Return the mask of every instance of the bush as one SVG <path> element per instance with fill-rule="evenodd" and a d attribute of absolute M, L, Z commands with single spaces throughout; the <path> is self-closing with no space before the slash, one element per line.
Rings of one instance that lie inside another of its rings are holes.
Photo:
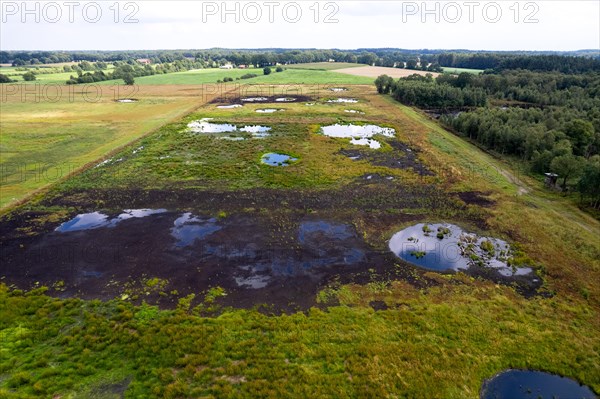
<path fill-rule="evenodd" d="M 130 73 L 125 73 L 123 77 L 124 83 L 127 85 L 133 85 L 134 83 L 134 76 Z"/>
<path fill-rule="evenodd" d="M 9 83 L 13 81 L 7 76 L 3 74 L 0 74 L 0 83 Z"/>
<path fill-rule="evenodd" d="M 276 68 L 276 72 L 283 72 L 284 69 L 280 66 L 279 66 Z"/>
<path fill-rule="evenodd" d="M 258 75 L 250 73 L 246 74 L 245 74 L 241 76 L 241 79 L 248 79 L 257 77 Z"/>
<path fill-rule="evenodd" d="M 272 71 L 270 67 L 265 67 L 263 70 L 264 75 L 268 75 L 271 74 Z"/>
<path fill-rule="evenodd" d="M 32 81 L 36 80 L 36 77 L 34 73 L 30 71 L 22 75 L 24 80 L 27 81 Z"/>

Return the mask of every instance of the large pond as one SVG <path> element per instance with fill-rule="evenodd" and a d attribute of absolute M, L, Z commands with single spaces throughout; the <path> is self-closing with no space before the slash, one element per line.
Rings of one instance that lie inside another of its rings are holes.
<path fill-rule="evenodd" d="M 509 265 L 513 258 L 513 250 L 507 242 L 496 238 L 482 237 L 463 231 L 460 227 L 450 224 L 429 224 L 421 223 L 404 229 L 393 235 L 389 243 L 390 250 L 396 255 L 404 260 L 421 267 L 438 271 L 455 270 L 453 271 L 464 270 L 474 266 L 493 268 L 503 276 L 508 277 L 530 274 L 533 269 L 526 267 L 514 267 Z"/>
<path fill-rule="evenodd" d="M 507 370 L 495 376 L 483 384 L 480 397 L 482 399 L 496 399 L 500 398 L 519 399 L 536 399 L 540 398 L 573 399 L 591 399 L 596 397 L 592 390 L 586 386 L 581 385 L 577 382 L 571 379 L 548 373 L 538 371 L 520 370 Z"/>
<path fill-rule="evenodd" d="M 395 129 L 374 125 L 334 124 L 335 125 L 323 126 L 321 129 L 322 133 L 328 137 L 339 138 L 352 138 L 351 143 L 357 145 L 366 145 L 372 148 L 377 149 L 381 147 L 381 143 L 376 140 L 372 139 L 373 136 L 380 135 L 387 137 L 394 137 L 395 133 Z"/>

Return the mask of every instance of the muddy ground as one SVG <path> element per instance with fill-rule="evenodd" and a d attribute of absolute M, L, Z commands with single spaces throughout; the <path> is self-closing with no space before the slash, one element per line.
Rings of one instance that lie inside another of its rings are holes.
<path fill-rule="evenodd" d="M 473 222 L 468 210 L 489 200 L 478 193 L 448 194 L 431 185 L 406 185 L 385 179 L 361 179 L 354 184 L 332 190 L 281 190 L 205 191 L 189 189 L 164 190 L 105 190 L 75 191 L 49 197 L 40 204 L 49 209 L 70 209 L 59 219 L 48 217 L 53 213 L 22 210 L 0 220 L 0 241 L 3 261 L 0 270 L 4 282 L 22 288 L 31 288 L 37 284 L 50 286 L 52 296 L 109 299 L 125 295 L 136 302 L 144 301 L 166 307 L 174 307 L 178 299 L 191 293 L 198 294 L 196 304 L 209 287 L 222 287 L 228 294 L 218 299 L 219 305 L 246 308 L 262 306 L 274 312 L 303 310 L 315 305 L 317 292 L 329 284 L 404 279 L 421 288 L 438 283 L 424 276 L 425 271 L 399 259 L 390 252 L 385 241 L 369 242 L 364 232 L 357 229 L 356 221 L 367 221 L 363 227 L 381 238 L 397 225 L 421 221 L 424 215 L 393 211 L 428 207 L 427 214 L 462 213 Z M 107 215 L 108 220 L 116 220 L 123 209 L 161 209 L 165 212 L 139 218 L 130 218 L 111 225 L 85 230 L 60 232 L 55 229 L 78 214 L 99 211 Z M 540 284 L 523 277 L 518 280 L 505 278 L 490 271 L 474 270 L 468 273 L 501 283 L 515 285 L 525 296 L 534 295 Z M 160 278 L 162 283 L 147 283 L 150 278 Z M 479 223 L 483 228 L 486 224 L 482 218 Z"/>
<path fill-rule="evenodd" d="M 411 169 L 417 174 L 421 176 L 430 176 L 435 175 L 418 158 L 418 154 L 419 150 L 414 147 L 411 147 L 397 140 L 389 140 L 388 144 L 392 147 L 392 151 L 372 151 L 362 148 L 349 148 L 340 150 L 340 154 L 344 155 L 355 160 L 366 160 L 374 165 L 388 167 L 394 169 Z"/>

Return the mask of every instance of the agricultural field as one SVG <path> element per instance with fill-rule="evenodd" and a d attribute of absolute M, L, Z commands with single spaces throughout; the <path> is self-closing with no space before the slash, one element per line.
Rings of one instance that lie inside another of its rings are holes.
<path fill-rule="evenodd" d="M 2 111 L 0 115 L 0 126 L 2 133 L 0 144 L 2 179 L 0 190 L 0 207 L 4 208 L 20 201 L 40 189 L 49 186 L 136 139 L 181 116 L 202 104 L 202 88 L 185 86 L 159 86 L 127 87 L 113 82 L 113 86 L 94 87 L 78 86 L 46 86 L 40 83 L 32 90 L 28 86 L 19 84 L 2 86 Z M 121 103 L 116 100 L 133 96 L 141 101 L 134 103 Z"/>
<path fill-rule="evenodd" d="M 356 76 L 360 76 L 374 78 L 384 74 L 396 79 L 416 74 L 424 76 L 430 73 L 435 79 L 440 73 L 432 72 L 407 69 L 385 67 L 373 66 L 360 66 L 358 67 L 354 67 L 335 70 L 335 72 Z"/>
<path fill-rule="evenodd" d="M 133 103 L 59 104 L 30 107 L 15 100 L 2 108 L 2 128 L 16 133 L 2 138 L 2 151 L 29 157 L 32 164 L 53 158 L 65 134 L 72 138 L 62 156 L 78 165 L 93 163 L 20 206 L 13 206 L 0 219 L 0 243 L 3 249 L 0 291 L 0 396 L 25 397 L 403 397 L 478 398 L 485 380 L 506 369 L 535 369 L 566 376 L 600 393 L 600 286 L 600 251 L 596 242 L 600 223 L 565 198 L 547 195 L 541 184 L 449 132 L 424 114 L 377 93 L 371 82 L 379 72 L 363 66 L 363 75 L 326 71 L 290 70 L 252 79 L 250 86 L 223 85 L 217 93 L 199 95 L 197 84 L 249 71 L 199 71 L 135 78 L 140 87 Z M 393 237 L 417 225 L 420 239 L 448 243 L 454 231 L 464 230 L 471 237 L 491 237 L 469 253 L 471 267 L 442 272 L 415 265 L 425 254 L 392 250 Z M 500 262 L 511 246 L 509 266 L 497 269 L 484 265 L 489 256 Z M 13 198 L 37 187 L 32 181 L 13 186 Z"/>

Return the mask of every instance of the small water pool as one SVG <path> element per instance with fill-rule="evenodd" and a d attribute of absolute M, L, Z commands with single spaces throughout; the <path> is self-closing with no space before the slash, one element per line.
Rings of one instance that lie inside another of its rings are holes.
<path fill-rule="evenodd" d="M 273 153 L 268 153 L 263 155 L 261 159 L 262 163 L 272 166 L 289 166 L 289 164 L 294 162 L 298 160 L 298 159 L 285 154 Z"/>
<path fill-rule="evenodd" d="M 521 370 L 508 370 L 498 374 L 483 383 L 480 396 L 481 399 L 495 399 L 499 398 L 522 399 L 554 398 L 559 399 L 595 399 L 596 396 L 589 387 L 581 385 L 577 382 L 571 379 L 557 375 L 539 371 Z"/>
<path fill-rule="evenodd" d="M 353 98 L 338 98 L 336 99 L 331 99 L 327 100 L 327 103 L 358 103 L 358 100 Z"/>
<path fill-rule="evenodd" d="M 221 105 L 216 107 L 216 108 L 221 109 L 229 109 L 240 108 L 244 106 L 240 104 L 232 104 L 230 105 Z"/>

